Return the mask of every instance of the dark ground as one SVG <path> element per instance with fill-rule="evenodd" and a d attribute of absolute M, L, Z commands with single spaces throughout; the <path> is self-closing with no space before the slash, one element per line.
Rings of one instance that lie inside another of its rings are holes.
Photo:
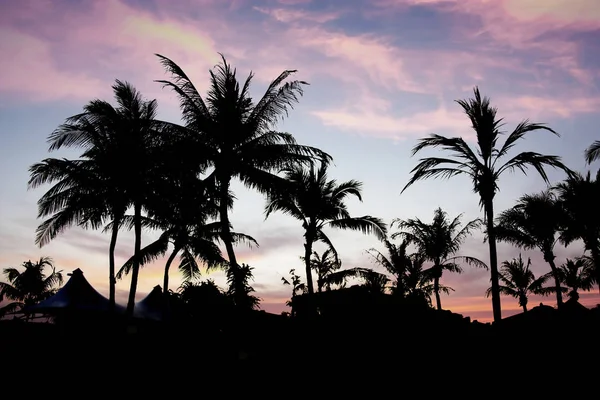
<path fill-rule="evenodd" d="M 5 321 L 0 322 L 0 353 L 4 379 L 13 371 L 19 371 L 19 380 L 29 377 L 40 385 L 56 379 L 63 384 L 70 382 L 116 393 L 133 389 L 140 395 L 146 392 L 156 395 L 168 387 L 178 391 L 199 390 L 198 386 L 214 388 L 221 398 L 247 389 L 249 398 L 279 393 L 278 397 L 322 397 L 326 394 L 379 397 L 377 393 L 398 394 L 394 397 L 430 397 L 440 392 L 451 397 L 480 397 L 479 392 L 524 396 L 524 391 L 550 392 L 550 398 L 575 397 L 576 392 L 596 398 L 599 375 L 598 360 L 600 340 L 598 325 L 590 322 L 572 321 L 533 322 L 501 327 L 472 323 L 461 318 L 405 318 L 403 324 L 368 315 L 357 319 L 340 318 L 307 322 L 257 312 L 229 324 L 223 332 L 217 332 L 206 324 L 189 324 L 177 326 L 139 325 L 134 333 L 123 324 L 89 324 L 72 327 Z"/>

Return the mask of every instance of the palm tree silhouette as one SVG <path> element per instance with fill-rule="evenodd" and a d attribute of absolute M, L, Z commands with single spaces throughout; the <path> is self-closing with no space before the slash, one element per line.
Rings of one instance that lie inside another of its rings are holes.
<path fill-rule="evenodd" d="M 185 126 L 181 131 L 185 134 L 184 149 L 191 154 L 203 155 L 198 159 L 199 169 L 213 168 L 206 180 L 213 183 L 216 188 L 222 239 L 226 248 L 230 268 L 234 268 L 232 278 L 239 286 L 235 293 L 244 293 L 242 271 L 236 272 L 239 268 L 233 247 L 234 241 L 229 220 L 228 207 L 233 198 L 229 189 L 232 179 L 237 178 L 245 185 L 262 193 L 270 193 L 282 185 L 282 179 L 273 172 L 300 162 L 311 162 L 315 159 L 330 160 L 330 156 L 316 148 L 298 144 L 291 134 L 273 130 L 278 120 L 286 115 L 303 93 L 304 81 L 285 81 L 297 71 L 286 70 L 273 80 L 260 100 L 254 104 L 249 92 L 253 74 L 249 75 L 242 86 L 238 81 L 235 71 L 222 55 L 222 62 L 211 71 L 210 88 L 204 100 L 185 72 L 172 60 L 157 54 L 163 66 L 172 76 L 172 81 L 161 80 L 157 81 L 175 91 L 180 100 Z"/>
<path fill-rule="evenodd" d="M 351 217 L 344 202 L 350 194 L 362 201 L 361 192 L 362 183 L 352 180 L 338 184 L 336 180 L 328 180 L 327 173 L 328 163 L 322 163 L 318 169 L 314 166 L 307 168 L 300 166 L 295 166 L 282 170 L 289 185 L 286 189 L 268 195 L 265 210 L 265 219 L 274 212 L 280 211 L 293 217 L 302 222 L 305 240 L 305 252 L 304 256 L 308 293 L 314 294 L 310 259 L 313 243 L 319 241 L 328 245 L 336 259 L 340 259 L 335 248 L 323 229 L 327 227 L 360 231 L 364 234 L 374 234 L 379 239 L 384 239 L 386 234 L 386 226 L 381 219 L 371 216 Z"/>
<path fill-rule="evenodd" d="M 555 195 L 550 189 L 537 194 L 522 196 L 512 208 L 501 213 L 497 219 L 495 230 L 497 240 L 507 242 L 526 250 L 537 248 L 542 252 L 544 259 L 550 266 L 555 283 L 557 302 L 558 306 L 563 304 L 560 286 L 560 279 L 555 261 L 554 247 L 559 238 L 558 234 L 563 220 L 563 213 Z"/>
<path fill-rule="evenodd" d="M 375 263 L 383 268 L 394 277 L 392 293 L 399 296 L 404 297 L 409 289 L 406 286 L 405 278 L 407 269 L 410 267 L 411 261 L 410 256 L 407 252 L 407 247 L 409 243 L 406 241 L 401 242 L 400 245 L 396 245 L 385 238 L 383 243 L 387 251 L 387 257 L 385 254 L 374 248 L 367 250 L 367 253 L 373 258 Z"/>
<path fill-rule="evenodd" d="M 528 297 L 530 294 L 539 295 L 548 295 L 557 289 L 553 287 L 550 288 L 542 287 L 550 277 L 549 273 L 536 279 L 533 273 L 530 269 L 531 262 L 529 258 L 527 264 L 524 263 L 520 254 L 519 257 L 509 261 L 503 261 L 499 275 L 501 284 L 500 289 L 501 293 L 518 299 L 518 304 L 522 307 L 524 312 L 527 312 Z M 490 296 L 492 289 L 491 286 L 486 292 L 486 297 Z"/>
<path fill-rule="evenodd" d="M 208 218 L 216 216 L 216 206 L 210 194 L 203 182 L 194 176 L 182 177 L 180 182 L 172 183 L 165 186 L 164 190 L 159 190 L 162 195 L 154 198 L 149 206 L 148 216 L 145 220 L 145 225 L 161 231 L 159 238 L 142 249 L 140 253 L 141 259 L 139 265 L 143 265 L 165 255 L 171 243 L 172 250 L 166 261 L 163 279 L 163 293 L 168 300 L 169 286 L 169 272 L 171 264 L 180 253 L 179 271 L 183 274 L 184 281 L 193 280 L 201 275 L 198 259 L 209 269 L 227 267 L 227 261 L 223 258 L 220 250 L 216 243 L 220 240 L 220 222 L 207 222 Z M 118 279 L 129 273 L 136 259 L 132 256 L 123 266 L 117 274 Z M 232 232 L 234 240 L 257 244 L 255 240 L 249 236 Z M 124 221 L 131 224 L 132 220 L 126 217 Z"/>
<path fill-rule="evenodd" d="M 598 201 L 600 198 L 600 169 L 596 174 L 595 179 L 592 179 L 589 171 L 585 177 L 579 173 L 575 173 L 564 181 L 556 185 L 554 188 L 558 196 L 559 202 L 565 213 L 565 219 L 561 231 L 561 241 L 566 245 L 580 239 L 584 244 L 585 249 L 590 252 L 594 267 L 593 267 L 596 282 L 600 282 L 600 208 L 598 208 Z"/>
<path fill-rule="evenodd" d="M 118 230 L 127 207 L 133 206 L 135 239 L 134 252 L 136 259 L 133 266 L 127 310 L 129 316 L 133 315 L 139 270 L 139 255 L 141 247 L 142 209 L 149 196 L 154 195 L 152 181 L 160 176 L 161 166 L 160 134 L 167 125 L 155 119 L 157 107 L 156 100 L 145 101 L 137 90 L 128 83 L 117 80 L 112 87 L 118 107 L 114 107 L 106 101 L 95 100 L 85 105 L 83 113 L 71 117 L 49 136 L 50 152 L 65 147 L 81 147 L 84 151 L 81 157 L 85 161 L 71 163 L 71 171 L 78 166 L 93 172 L 89 182 L 77 187 L 82 179 L 75 179 L 63 170 L 50 170 L 47 162 L 46 170 L 32 167 L 31 186 L 37 186 L 43 182 L 60 180 L 42 199 L 40 214 L 47 215 L 56 213 L 38 229 L 39 242 L 50 239 L 63 229 L 73 224 L 98 226 L 105 217 L 112 217 L 112 234 L 109 254 L 110 296 L 114 297 L 114 249 Z M 91 196 L 97 196 L 97 202 L 78 204 L 79 199 L 88 200 Z"/>
<path fill-rule="evenodd" d="M 22 264 L 23 269 L 21 272 L 16 268 L 5 268 L 3 272 L 8 282 L 0 282 L 0 303 L 6 299 L 10 301 L 9 303 L 0 309 L 0 318 L 9 313 L 17 313 L 27 306 L 33 305 L 55 294 L 58 289 L 62 286 L 63 280 L 62 271 L 56 271 L 51 258 L 47 257 L 41 257 L 37 262 L 27 261 Z M 50 274 L 45 272 L 47 268 L 51 270 Z"/>
<path fill-rule="evenodd" d="M 258 308 L 261 299 L 251 293 L 256 292 L 249 283 L 254 279 L 253 274 L 253 267 L 243 263 L 237 271 L 231 268 L 227 269 L 226 273 L 228 286 L 227 294 L 233 299 L 235 299 L 236 305 L 241 308 L 249 310 Z M 240 288 L 244 291 L 241 293 L 237 293 Z M 239 281 L 236 280 L 241 278 L 241 286 Z"/>
<path fill-rule="evenodd" d="M 457 101 L 468 117 L 476 134 L 478 148 L 474 151 L 462 137 L 450 138 L 435 134 L 420 140 L 411 152 L 413 156 L 423 149 L 440 147 L 444 150 L 451 152 L 453 158 L 429 157 L 420 159 L 418 164 L 411 172 L 412 176 L 402 192 L 417 181 L 429 178 L 448 178 L 459 175 L 466 175 L 471 178 L 474 191 L 479 195 L 487 226 L 491 273 L 493 314 L 495 322 L 501 320 L 501 306 L 497 260 L 496 239 L 494 229 L 494 214 L 493 201 L 498 189 L 499 178 L 506 171 L 520 170 L 525 174 L 527 167 L 533 167 L 548 184 L 548 177 L 543 167 L 548 166 L 561 169 L 569 173 L 570 171 L 560 160 L 558 156 L 543 155 L 536 152 L 522 152 L 501 163 L 518 141 L 531 131 L 546 130 L 558 136 L 555 131 L 543 124 L 523 121 L 510 133 L 502 146 L 497 148 L 497 140 L 504 133 L 500 130 L 504 122 L 496 117 L 497 109 L 491 106 L 489 98 L 481 96 L 479 89 L 474 87 L 474 98 Z"/>
<path fill-rule="evenodd" d="M 425 257 L 418 253 L 414 253 L 409 257 L 409 261 L 404 274 L 404 285 L 406 292 L 406 298 L 417 303 L 425 302 L 431 306 L 431 297 L 435 292 L 436 286 L 432 283 L 433 279 L 433 276 L 430 269 L 425 269 L 423 264 L 427 261 Z M 439 283 L 437 289 L 443 293 L 448 294 L 455 289 Z"/>
<path fill-rule="evenodd" d="M 589 165 L 590 164 L 594 161 L 600 159 L 600 141 L 594 141 L 585 151 L 585 155 L 586 161 Z"/>
<path fill-rule="evenodd" d="M 341 262 L 334 254 L 331 248 L 329 248 L 320 255 L 315 251 L 313 251 L 310 261 L 311 267 L 317 274 L 317 280 L 318 292 L 322 292 L 323 286 L 326 286 L 326 290 L 331 290 L 332 281 L 326 278 L 330 276 L 341 268 Z M 300 258 L 304 261 L 304 257 Z"/>
<path fill-rule="evenodd" d="M 561 282 L 567 286 L 570 290 L 568 294 L 569 298 L 575 301 L 579 301 L 579 290 L 588 291 L 592 289 L 595 279 L 593 272 L 593 263 L 588 262 L 583 256 L 574 260 L 568 258 L 565 263 L 559 267 L 558 272 Z"/>
<path fill-rule="evenodd" d="M 459 250 L 466 237 L 471 234 L 471 230 L 479 228 L 481 221 L 477 219 L 469 222 L 461 228 L 461 213 L 450 222 L 446 212 L 439 208 L 434 211 L 434 217 L 432 223 L 426 223 L 417 218 L 407 220 L 395 219 L 392 223 L 392 227 L 395 223 L 400 231 L 393 234 L 392 238 L 401 237 L 409 243 L 416 245 L 419 253 L 427 260 L 433 262 L 430 273 L 433 278 L 434 290 L 436 301 L 437 310 L 442 310 L 440 294 L 440 280 L 444 271 L 462 273 L 462 268 L 456 263 L 461 261 L 473 266 L 487 269 L 487 265 L 477 258 L 466 256 L 454 256 Z"/>

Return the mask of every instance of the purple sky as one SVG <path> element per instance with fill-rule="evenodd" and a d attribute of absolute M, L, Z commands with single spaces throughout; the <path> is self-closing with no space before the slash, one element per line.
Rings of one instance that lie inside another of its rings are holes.
<path fill-rule="evenodd" d="M 76 113 L 92 98 L 111 100 L 111 85 L 115 78 L 132 82 L 149 98 L 158 98 L 160 119 L 179 121 L 177 102 L 171 93 L 152 80 L 167 78 L 153 53 L 160 53 L 176 61 L 204 92 L 208 83 L 208 70 L 219 61 L 219 51 L 237 68 L 241 80 L 252 70 L 256 75 L 252 92 L 258 98 L 269 82 L 285 69 L 298 69 L 297 78 L 311 82 L 300 104 L 279 128 L 293 133 L 299 142 L 322 148 L 336 159 L 329 175 L 339 180 L 357 179 L 364 183 L 364 202 L 349 201 L 350 210 L 354 215 L 373 214 L 389 223 L 394 217 L 430 219 L 439 205 L 452 216 L 464 212 L 464 222 L 480 216 L 478 201 L 467 179 L 421 182 L 399 195 L 418 159 L 409 156 L 416 139 L 432 132 L 473 140 L 469 123 L 454 100 L 470 96 L 474 84 L 490 97 L 510 129 L 523 118 L 549 123 L 562 137 L 536 132 L 520 144 L 520 149 L 561 155 L 569 167 L 584 172 L 583 150 L 599 136 L 597 123 L 600 113 L 600 9 L 594 0 L 388 0 L 370 1 L 122 0 L 4 0 L 0 5 L 0 140 L 0 267 L 17 266 L 23 261 L 45 255 L 53 257 L 58 268 L 67 272 L 79 267 L 98 290 L 107 293 L 108 235 L 73 229 L 40 250 L 33 243 L 36 221 L 36 202 L 44 190 L 27 191 L 28 166 L 48 156 L 46 138 L 65 118 Z M 255 286 L 266 310 L 280 312 L 291 291 L 280 282 L 292 267 L 301 272 L 302 232 L 299 222 L 279 214 L 263 221 L 264 198 L 235 184 L 234 189 L 238 199 L 232 217 L 234 228 L 258 239 L 259 249 L 238 248 L 240 260 L 255 267 Z M 484 321 L 491 317 L 491 301 L 483 296 L 490 280 L 487 272 L 467 269 L 463 275 L 444 275 L 443 282 L 457 290 L 441 299 L 444 307 Z M 374 238 L 346 232 L 330 232 L 345 267 L 374 266 L 364 251 L 372 247 L 383 248 Z M 545 188 L 540 177 L 532 175 L 504 175 L 496 202 L 498 212 L 511 206 L 521 194 Z M 139 297 L 161 282 L 163 260 L 145 267 L 140 276 Z M 466 242 L 461 252 L 488 261 L 487 246 L 478 232 Z M 124 231 L 118 244 L 118 260 L 122 262 L 132 254 L 133 234 Z M 557 249 L 558 263 L 581 254 L 581 246 Z M 547 267 L 537 251 L 522 253 L 531 257 L 536 273 L 546 273 Z M 519 251 L 501 243 L 499 260 L 516 257 Z M 502 299 L 505 316 L 518 309 L 516 299 Z M 118 283 L 120 300 L 124 302 L 128 280 Z M 587 305 L 598 303 L 597 291 L 581 300 Z M 206 275 L 224 285 L 222 272 Z M 549 171 L 553 183 L 564 178 L 561 173 Z M 78 153 L 69 151 L 50 155 L 75 157 Z M 157 235 L 147 231 L 144 243 Z M 173 289 L 180 279 L 173 273 Z M 541 301 L 553 305 L 551 297 Z"/>

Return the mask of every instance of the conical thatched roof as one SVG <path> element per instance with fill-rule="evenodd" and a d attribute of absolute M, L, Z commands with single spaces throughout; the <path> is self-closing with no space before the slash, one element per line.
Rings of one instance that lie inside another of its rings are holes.
<path fill-rule="evenodd" d="M 83 275 L 83 272 L 78 268 L 70 274 L 70 278 L 67 282 L 56 294 L 37 304 L 26 308 L 24 311 L 30 313 L 55 313 L 63 311 L 85 311 L 104 312 L 108 311 L 109 305 L 109 300 L 93 288 Z M 125 309 L 119 305 L 115 305 L 117 313 L 123 313 Z"/>
<path fill-rule="evenodd" d="M 147 319 L 151 320 L 160 321 L 163 319 L 163 311 L 164 299 L 161 286 L 157 284 L 153 289 L 145 298 L 135 304 L 134 313 L 134 317 L 142 319 Z"/>

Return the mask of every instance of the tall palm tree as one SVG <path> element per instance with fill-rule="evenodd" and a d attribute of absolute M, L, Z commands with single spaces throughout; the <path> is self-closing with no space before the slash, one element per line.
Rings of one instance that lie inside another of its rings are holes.
<path fill-rule="evenodd" d="M 385 239 L 387 231 L 386 226 L 381 219 L 367 215 L 359 217 L 352 217 L 348 211 L 345 201 L 348 196 L 352 195 L 362 201 L 361 192 L 362 183 L 354 180 L 339 183 L 335 180 L 328 180 L 327 173 L 328 163 L 321 163 L 320 167 L 313 166 L 306 168 L 297 165 L 284 170 L 285 178 L 289 184 L 287 190 L 269 194 L 265 211 L 265 218 L 277 211 L 287 214 L 302 222 L 305 233 L 304 256 L 307 284 L 309 295 L 314 293 L 310 260 L 313 244 L 317 241 L 321 241 L 330 247 L 336 259 L 340 259 L 331 241 L 323 230 L 327 227 L 359 231 L 365 234 L 373 234 L 380 240 Z"/>
<path fill-rule="evenodd" d="M 33 305 L 55 294 L 58 289 L 62 286 L 63 280 L 62 271 L 56 271 L 52 259 L 48 257 L 41 257 L 37 262 L 27 261 L 22 264 L 23 270 L 21 271 L 16 268 L 5 268 L 3 272 L 8 282 L 0 282 L 0 303 L 6 299 L 10 301 L 9 303 L 0 309 L 0 318 L 9 313 L 17 313 L 25 307 Z M 46 268 L 50 269 L 50 273 L 45 272 Z"/>
<path fill-rule="evenodd" d="M 135 239 L 134 252 L 138 260 L 141 246 L 142 210 L 149 196 L 156 195 L 153 190 L 153 181 L 160 176 L 160 172 L 164 165 L 161 158 L 161 143 L 165 142 L 161 136 L 167 124 L 155 119 L 157 110 L 157 100 L 145 101 L 139 92 L 129 83 L 117 80 L 113 86 L 114 97 L 118 105 L 114 107 L 106 101 L 95 100 L 85 105 L 83 113 L 71 117 L 50 135 L 49 139 L 51 151 L 66 147 L 77 147 L 83 149 L 82 159 L 89 160 L 89 168 L 96 172 L 103 186 L 96 194 L 107 203 L 102 217 L 113 217 L 110 267 L 111 297 L 114 290 L 114 247 L 119 226 L 127 207 L 133 206 Z M 48 210 L 50 214 L 61 209 L 65 213 L 51 221 L 56 231 L 61 231 L 60 224 L 65 227 L 81 221 L 81 210 L 77 213 L 78 194 L 73 198 L 70 194 L 81 192 L 78 188 L 62 187 L 59 182 L 51 193 L 60 193 L 58 199 L 49 199 Z M 133 264 L 127 311 L 128 315 L 132 316 L 139 272 L 139 261 Z M 97 223 L 99 217 L 95 211 L 87 221 Z M 94 188 L 98 181 L 94 181 Z"/>
<path fill-rule="evenodd" d="M 507 242 L 526 250 L 537 248 L 542 252 L 545 261 L 549 264 L 555 284 L 557 301 L 558 306 L 562 305 L 562 299 L 560 279 L 555 261 L 554 247 L 559 239 L 559 234 L 563 219 L 563 211 L 554 193 L 550 190 L 545 190 L 540 193 L 522 196 L 513 207 L 501 213 L 497 219 L 495 230 L 497 240 Z"/>
<path fill-rule="evenodd" d="M 230 188 L 231 181 L 236 178 L 248 187 L 268 194 L 282 185 L 282 179 L 275 173 L 280 169 L 300 163 L 311 162 L 316 158 L 330 160 L 330 156 L 316 148 L 297 144 L 292 134 L 274 131 L 277 121 L 286 115 L 303 93 L 304 81 L 287 80 L 296 70 L 286 70 L 273 80 L 262 97 L 255 103 L 249 94 L 253 73 L 249 75 L 241 86 L 237 79 L 236 72 L 222 55 L 222 61 L 210 74 L 210 87 L 204 99 L 181 67 L 168 58 L 157 54 L 166 71 L 172 75 L 172 81 L 163 80 L 157 81 L 176 92 L 180 100 L 182 115 L 185 125 L 182 130 L 186 135 L 182 152 L 191 156 L 200 153 L 203 157 L 197 161 L 201 170 L 211 166 L 212 170 L 206 181 L 212 181 L 217 191 L 222 240 L 225 245 L 230 266 L 233 270 L 232 278 L 238 287 L 237 293 L 243 293 L 243 272 L 238 264 L 233 245 L 228 209 L 233 197 Z"/>
<path fill-rule="evenodd" d="M 575 173 L 564 181 L 558 184 L 554 188 L 558 196 L 559 202 L 565 213 L 565 219 L 561 231 L 561 240 L 566 246 L 574 241 L 581 240 L 584 244 L 585 249 L 590 252 L 593 265 L 595 280 L 600 283 L 600 210 L 597 205 L 600 200 L 600 169 L 593 180 L 589 171 L 585 177 L 581 174 Z"/>
<path fill-rule="evenodd" d="M 422 158 L 412 172 L 412 176 L 402 192 L 417 181 L 434 177 L 448 178 L 458 175 L 465 175 L 471 178 L 474 192 L 480 196 L 480 205 L 484 210 L 490 254 L 490 265 L 492 289 L 492 301 L 494 320 L 498 322 L 501 318 L 501 304 L 497 260 L 496 239 L 494 229 L 494 198 L 499 188 L 498 184 L 500 176 L 507 171 L 519 170 L 525 173 L 528 167 L 533 167 L 547 183 L 548 179 L 544 167 L 549 166 L 570 172 L 557 156 L 542 155 L 536 152 L 523 152 L 515 155 L 503 162 L 517 142 L 530 131 L 545 130 L 559 136 L 555 131 L 543 124 L 523 120 L 508 136 L 501 147 L 496 145 L 502 133 L 502 119 L 497 118 L 497 109 L 491 106 L 489 98 L 481 96 L 479 89 L 474 87 L 474 98 L 457 101 L 468 117 L 476 134 L 477 140 L 477 149 L 472 149 L 462 137 L 450 138 L 436 134 L 420 140 L 412 151 L 413 156 L 423 149 L 440 147 L 444 150 L 451 152 L 453 158 L 431 157 Z"/>
<path fill-rule="evenodd" d="M 567 286 L 570 290 L 568 294 L 569 298 L 578 301 L 579 297 L 578 290 L 588 291 L 592 289 L 595 279 L 593 272 L 593 264 L 589 263 L 583 256 L 574 260 L 568 258 L 565 263 L 559 267 L 558 271 L 561 282 Z"/>
<path fill-rule="evenodd" d="M 41 247 L 46 245 L 67 229 L 75 225 L 85 229 L 99 229 L 108 221 L 113 221 L 110 228 L 111 234 L 109 249 L 109 310 L 114 312 L 115 302 L 115 250 L 120 225 L 127 208 L 127 197 L 115 184 L 114 176 L 110 175 L 110 162 L 112 150 L 107 146 L 100 150 L 109 139 L 103 125 L 98 124 L 94 125 L 88 120 L 84 125 L 89 134 L 89 140 L 94 142 L 100 152 L 105 152 L 102 156 L 86 157 L 75 160 L 49 158 L 33 165 L 29 169 L 30 173 L 29 188 L 36 188 L 49 183 L 55 183 L 38 201 L 38 218 L 46 218 L 36 229 L 35 243 Z"/>
<path fill-rule="evenodd" d="M 585 155 L 586 161 L 589 165 L 590 164 L 594 161 L 600 159 L 600 141 L 594 141 L 585 151 Z"/>
<path fill-rule="evenodd" d="M 548 273 L 538 278 L 537 279 L 530 269 L 531 263 L 529 258 L 527 264 L 524 263 L 520 254 L 519 257 L 509 261 L 503 261 L 499 276 L 501 282 L 500 289 L 501 293 L 518 299 L 518 304 L 522 307 L 524 312 L 527 312 L 528 297 L 530 294 L 539 295 L 548 295 L 557 289 L 553 287 L 542 287 L 550 277 Z M 490 287 L 486 292 L 487 297 L 491 295 L 492 288 Z"/>
<path fill-rule="evenodd" d="M 417 218 L 405 220 L 395 219 L 392 223 L 392 227 L 395 223 L 400 231 L 393 234 L 392 238 L 401 237 L 409 243 L 416 245 L 419 254 L 432 263 L 431 272 L 433 279 L 437 310 L 441 310 L 440 281 L 444 271 L 462 273 L 462 269 L 457 262 L 461 261 L 473 266 L 487 269 L 487 265 L 479 259 L 468 256 L 455 256 L 467 236 L 471 234 L 472 230 L 479 228 L 481 221 L 477 219 L 469 222 L 461 228 L 461 214 L 450 221 L 446 212 L 439 208 L 434 211 L 434 217 L 432 223 L 426 223 Z"/>

